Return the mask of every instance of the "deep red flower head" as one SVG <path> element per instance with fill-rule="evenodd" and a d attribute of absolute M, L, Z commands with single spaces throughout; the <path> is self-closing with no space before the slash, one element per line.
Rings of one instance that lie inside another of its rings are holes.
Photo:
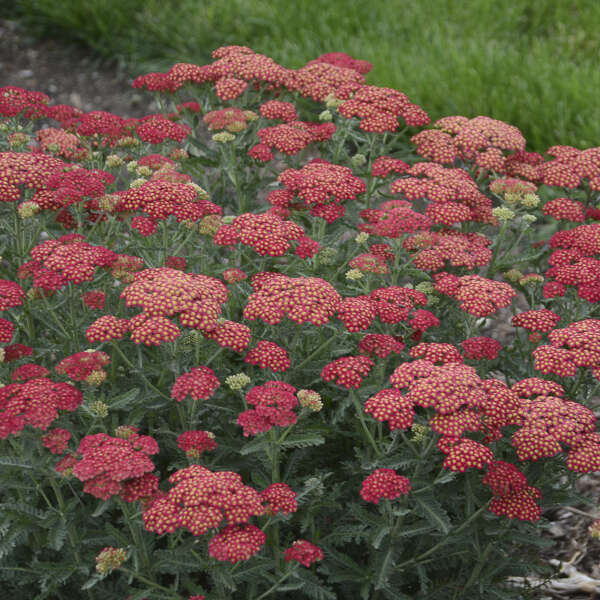
<path fill-rule="evenodd" d="M 266 541 L 266 534 L 257 527 L 248 523 L 244 523 L 239 525 L 230 525 L 221 530 L 221 532 L 211 539 L 209 543 L 209 555 L 214 558 L 221 561 L 227 561 L 233 564 L 243 560 L 247 560 L 259 552 Z"/>
<path fill-rule="evenodd" d="M 412 426 L 415 414 L 414 405 L 412 401 L 396 389 L 384 389 L 369 398 L 365 403 L 364 412 L 371 415 L 377 420 L 381 422 L 387 422 L 391 431 L 399 429 L 406 430 Z"/>
<path fill-rule="evenodd" d="M 47 429 L 54 420 L 58 418 L 58 410 L 74 411 L 83 401 L 83 394 L 72 385 L 60 382 L 56 383 L 44 377 L 30 379 L 24 383 L 13 383 L 0 388 L 0 438 L 5 439 L 11 434 L 15 434 L 19 432 L 27 425 L 43 430 Z"/>
<path fill-rule="evenodd" d="M 185 452 L 190 458 L 197 458 L 205 451 L 211 451 L 217 448 L 217 444 L 212 433 L 204 430 L 193 430 L 191 431 L 187 431 L 179 435 L 177 439 L 177 443 L 180 449 Z"/>
<path fill-rule="evenodd" d="M 377 504 L 383 498 L 392 500 L 409 493 L 411 487 L 410 481 L 405 477 L 397 474 L 394 469 L 381 468 L 376 470 L 363 481 L 360 493 L 363 500 Z"/>
<path fill-rule="evenodd" d="M 289 370 L 291 363 L 287 350 L 272 342 L 261 340 L 256 347 L 250 350 L 244 358 L 244 362 L 258 366 L 262 369 L 270 368 L 274 373 Z"/>
<path fill-rule="evenodd" d="M 171 397 L 180 402 L 189 395 L 194 400 L 205 400 L 211 398 L 220 384 L 212 369 L 205 366 L 199 366 L 194 368 L 189 372 L 179 376 L 175 381 L 171 389 Z"/>
<path fill-rule="evenodd" d="M 297 494 L 285 483 L 273 483 L 260 493 L 261 500 L 266 504 L 267 514 L 274 515 L 280 513 L 286 515 L 296 512 L 298 508 L 296 498 Z"/>
<path fill-rule="evenodd" d="M 368 357 L 363 355 L 361 356 L 355 356 L 341 357 L 326 365 L 321 372 L 321 377 L 326 381 L 330 381 L 335 380 L 336 384 L 345 387 L 346 389 L 359 388 L 362 383 L 362 379 L 368 375 L 375 363 Z"/>
<path fill-rule="evenodd" d="M 109 355 L 101 351 L 91 351 L 93 352 L 84 351 L 72 355 L 61 360 L 56 367 L 56 371 L 60 374 L 65 375 L 74 381 L 83 381 L 94 372 L 103 370 L 103 367 L 110 363 L 110 359 Z"/>
<path fill-rule="evenodd" d="M 286 562 L 294 560 L 308 568 L 316 561 L 323 560 L 324 554 L 322 550 L 307 540 L 300 539 L 295 541 L 291 547 L 285 550 L 284 554 L 284 558 Z"/>

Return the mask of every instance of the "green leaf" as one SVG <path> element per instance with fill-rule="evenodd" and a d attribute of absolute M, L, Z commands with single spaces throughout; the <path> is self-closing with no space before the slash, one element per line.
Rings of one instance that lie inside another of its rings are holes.
<path fill-rule="evenodd" d="M 264 450 L 268 447 L 269 441 L 265 439 L 261 438 L 256 438 L 243 446 L 239 451 L 241 455 L 245 456 L 253 453 L 260 452 Z"/>
<path fill-rule="evenodd" d="M 132 401 L 136 399 L 140 392 L 140 388 L 132 388 L 126 392 L 116 397 L 109 401 L 109 405 L 111 409 L 118 409 L 127 407 Z"/>
<path fill-rule="evenodd" d="M 403 528 L 397 535 L 400 537 L 413 537 L 419 535 L 423 535 L 430 532 L 430 531 L 435 528 L 430 525 L 419 525 Z"/>
<path fill-rule="evenodd" d="M 380 546 L 384 538 L 390 533 L 391 527 L 387 525 L 383 525 L 379 530 L 373 540 L 372 544 L 375 549 L 379 549 Z"/>
<path fill-rule="evenodd" d="M 432 495 L 413 495 L 417 505 L 416 507 L 417 513 L 423 517 L 433 525 L 437 529 L 446 534 L 450 531 L 451 525 L 448 515 L 437 501 Z"/>
<path fill-rule="evenodd" d="M 378 590 L 386 586 L 387 583 L 395 562 L 394 546 L 390 544 L 384 557 L 377 570 L 377 573 L 375 581 L 375 589 Z"/>
<path fill-rule="evenodd" d="M 145 588 L 145 589 L 137 591 L 136 593 L 132 594 L 128 594 L 127 599 L 130 600 L 143 600 L 152 595 L 154 592 L 153 588 Z"/>
<path fill-rule="evenodd" d="M 34 467 L 33 465 L 23 462 L 17 459 L 10 456 L 0 456 L 0 465 L 5 466 L 12 466 L 21 468 L 26 469 L 33 469 Z"/>
<path fill-rule="evenodd" d="M 303 570 L 295 572 L 295 577 L 299 578 L 303 583 L 302 590 L 304 594 L 315 600 L 338 600 L 338 596 L 332 592 L 330 588 L 323 586 L 318 578 L 309 571 L 303 569 Z"/>
<path fill-rule="evenodd" d="M 310 433 L 305 434 L 298 434 L 290 436 L 281 442 L 280 446 L 285 448 L 290 447 L 302 448 L 321 445 L 325 443 L 325 438 L 318 434 Z"/>

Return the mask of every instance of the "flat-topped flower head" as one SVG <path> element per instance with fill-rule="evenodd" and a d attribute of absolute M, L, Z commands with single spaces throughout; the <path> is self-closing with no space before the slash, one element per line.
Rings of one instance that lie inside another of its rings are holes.
<path fill-rule="evenodd" d="M 249 298 L 243 312 L 244 318 L 251 320 L 260 319 L 269 324 L 279 324 L 285 317 L 300 324 L 308 322 L 318 326 L 326 323 L 335 313 L 342 299 L 333 286 L 324 280 L 316 277 L 305 277 L 293 278 L 278 274 L 271 274 L 262 281 L 254 278 L 252 283 L 255 291 Z"/>
<path fill-rule="evenodd" d="M 236 525 L 229 525 L 223 529 L 214 537 L 210 540 L 208 549 L 210 556 L 220 561 L 226 561 L 234 564 L 240 561 L 248 560 L 253 556 L 258 553 L 266 541 L 266 534 L 257 527 L 247 523 Z"/>
<path fill-rule="evenodd" d="M 193 400 L 205 400 L 211 398 L 220 385 L 219 381 L 215 375 L 213 370 L 205 366 L 199 366 L 194 368 L 189 372 L 181 375 L 176 379 L 174 384 L 171 389 L 171 397 L 180 402 L 189 395 Z"/>
<path fill-rule="evenodd" d="M 269 381 L 265 385 L 252 388 L 245 396 L 247 403 L 253 407 L 244 411 L 238 416 L 237 423 L 243 427 L 243 433 L 245 437 L 267 431 L 276 426 L 286 427 L 297 422 L 297 416 L 294 410 L 299 404 L 295 387 L 280 381 Z"/>
<path fill-rule="evenodd" d="M 351 356 L 339 358 L 328 364 L 322 370 L 321 377 L 326 381 L 330 381 L 335 380 L 335 383 L 347 389 L 355 388 L 359 388 L 362 383 L 362 379 L 367 376 L 375 363 L 367 356 L 362 355 L 360 356 Z"/>
<path fill-rule="evenodd" d="M 494 339 L 486 336 L 476 336 L 463 341 L 461 345 L 463 349 L 464 357 L 471 360 L 480 360 L 484 359 L 491 360 L 495 360 L 498 356 L 499 352 L 502 348 L 501 343 Z"/>
<path fill-rule="evenodd" d="M 56 367 L 57 372 L 67 376 L 74 381 L 81 381 L 85 380 L 94 372 L 102 371 L 104 366 L 110 363 L 110 356 L 104 352 L 91 350 L 77 353 L 61 360 Z"/>
<path fill-rule="evenodd" d="M 287 563 L 293 560 L 308 568 L 317 561 L 323 560 L 324 554 L 322 550 L 307 540 L 300 539 L 295 541 L 291 547 L 285 550 L 284 554 L 284 558 Z"/>
<path fill-rule="evenodd" d="M 516 327 L 522 327 L 531 332 L 540 332 L 545 333 L 550 331 L 555 328 L 556 324 L 560 321 L 560 316 L 554 312 L 548 309 L 537 309 L 518 313 L 512 320 L 512 324 Z"/>
<path fill-rule="evenodd" d="M 159 482 L 155 476 L 149 477 L 155 468 L 149 456 L 158 453 L 159 449 L 155 440 L 151 437 L 133 433 L 127 439 L 112 437 L 102 433 L 85 436 L 81 441 L 77 451 L 80 458 L 73 468 L 73 474 L 84 483 L 83 491 L 105 500 L 111 496 L 122 492 L 124 484 L 128 481 L 144 477 L 144 488 L 157 488 Z"/>
<path fill-rule="evenodd" d="M 405 430 L 412 427 L 415 414 L 414 406 L 413 402 L 398 390 L 389 388 L 381 390 L 369 398 L 365 403 L 364 412 L 371 415 L 378 421 L 383 422 L 387 422 L 391 432 L 398 429 Z"/>
<path fill-rule="evenodd" d="M 196 459 L 205 451 L 211 451 L 217 448 L 217 443 L 212 432 L 201 430 L 191 430 L 183 433 L 178 436 L 177 441 L 178 447 L 187 454 L 188 457 Z"/>
<path fill-rule="evenodd" d="M 435 290 L 452 297 L 459 301 L 462 310 L 478 317 L 486 317 L 496 312 L 499 308 L 509 307 L 516 292 L 508 283 L 487 279 L 478 275 L 465 275 L 460 277 L 443 272 L 436 277 Z"/>
<path fill-rule="evenodd" d="M 270 369 L 274 372 L 279 372 L 289 370 L 291 363 L 287 350 L 272 342 L 261 340 L 256 347 L 250 350 L 243 359 L 247 363 L 258 366 L 262 369 Z"/>
<path fill-rule="evenodd" d="M 192 465 L 177 471 L 168 479 L 173 486 L 166 495 L 156 500 L 143 514 L 144 524 L 147 530 L 160 534 L 165 533 L 172 533 L 178 529 L 186 529 L 196 536 L 203 535 L 211 529 L 218 527 L 226 519 L 230 526 L 246 524 L 252 516 L 264 514 L 265 510 L 258 492 L 252 488 L 243 484 L 241 477 L 236 473 L 230 471 L 214 472 L 199 465 Z"/>
<path fill-rule="evenodd" d="M 298 507 L 296 499 L 297 495 L 286 483 L 273 483 L 260 493 L 260 497 L 266 505 L 266 510 L 267 514 L 274 515 L 280 513 L 287 515 L 296 512 Z"/>
<path fill-rule="evenodd" d="M 382 498 L 392 500 L 409 493 L 411 486 L 410 481 L 405 477 L 397 474 L 396 470 L 384 468 L 376 469 L 376 470 L 363 481 L 360 493 L 361 497 L 367 502 L 378 504 Z"/>
<path fill-rule="evenodd" d="M 70 384 L 59 382 L 54 382 L 45 377 L 37 377 L 22 383 L 12 383 L 0 388 L 0 438 L 5 439 L 12 434 L 17 434 L 27 425 L 43 430 L 47 430 L 51 423 L 59 417 L 59 410 L 73 411 L 83 402 L 83 394 L 76 388 Z"/>

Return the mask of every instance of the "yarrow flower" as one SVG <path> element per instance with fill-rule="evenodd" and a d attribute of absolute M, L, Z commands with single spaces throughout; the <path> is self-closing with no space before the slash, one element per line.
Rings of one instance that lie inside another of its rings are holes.
<path fill-rule="evenodd" d="M 509 284 L 485 278 L 478 275 L 472 275 L 458 276 L 442 272 L 436 278 L 435 290 L 452 297 L 459 301 L 462 310 L 478 317 L 486 317 L 497 311 L 510 305 L 516 292 Z"/>
<path fill-rule="evenodd" d="M 396 470 L 384 468 L 376 469 L 376 470 L 363 481 L 360 493 L 361 497 L 367 502 L 378 504 L 382 498 L 392 500 L 409 493 L 411 486 L 410 481 L 405 477 L 397 474 Z"/>
<path fill-rule="evenodd" d="M 189 395 L 194 400 L 205 400 L 211 398 L 220 385 L 219 381 L 210 367 L 203 366 L 193 368 L 190 372 L 179 375 L 171 389 L 171 397 L 180 402 Z"/>
<path fill-rule="evenodd" d="M 64 410 L 72 412 L 83 402 L 83 394 L 72 385 L 60 382 L 56 383 L 44 377 L 39 377 L 28 380 L 24 383 L 12 383 L 0 388 L 0 438 L 5 439 L 12 434 L 17 434 L 27 425 L 43 430 L 47 430 L 51 423 L 59 417 L 58 410 Z"/>
<path fill-rule="evenodd" d="M 237 525 L 230 525 L 226 527 L 218 534 L 209 541 L 209 555 L 214 558 L 221 561 L 227 561 L 233 564 L 243 560 L 247 560 L 259 552 L 266 541 L 266 534 L 257 527 L 247 523 Z"/>
<path fill-rule="evenodd" d="M 260 493 L 261 500 L 266 504 L 266 512 L 270 515 L 275 515 L 279 513 L 286 515 L 296 512 L 298 507 L 296 499 L 297 495 L 286 483 L 273 483 Z"/>
<path fill-rule="evenodd" d="M 336 384 L 346 388 L 346 389 L 359 388 L 362 382 L 363 377 L 366 377 L 375 363 L 369 357 L 364 356 L 353 356 L 343 357 L 335 360 L 324 367 L 321 373 L 321 377 L 326 381 L 330 381 L 335 380 Z"/>
<path fill-rule="evenodd" d="M 255 290 L 250 296 L 243 312 L 244 318 L 251 320 L 259 318 L 265 322 L 272 325 L 280 323 L 285 317 L 300 324 L 308 322 L 318 326 L 327 323 L 336 310 L 341 301 L 341 297 L 332 285 L 320 278 L 310 277 L 291 278 L 281 274 L 269 273 L 260 279 L 255 276 L 251 282 Z"/>
<path fill-rule="evenodd" d="M 157 443 L 152 437 L 132 433 L 126 439 L 109 436 L 103 433 L 86 435 L 81 441 L 77 450 L 79 459 L 73 467 L 73 475 L 84 483 L 83 491 L 101 499 L 106 500 L 113 495 L 125 492 L 125 484 L 143 477 L 147 489 L 143 489 L 141 495 L 133 498 L 123 498 L 130 501 L 151 495 L 158 487 L 158 478 L 152 475 L 155 468 L 149 456 L 158 453 L 159 449 Z"/>
<path fill-rule="evenodd" d="M 200 465 L 192 465 L 174 473 L 168 480 L 173 485 L 168 493 L 154 501 L 142 514 L 145 528 L 158 534 L 172 533 L 179 529 L 186 529 L 196 536 L 200 536 L 217 527 L 226 519 L 230 527 L 247 524 L 251 517 L 265 512 L 258 492 L 252 488 L 243 484 L 241 477 L 236 473 L 230 471 L 214 472 Z"/>
<path fill-rule="evenodd" d="M 480 360 L 484 359 L 491 360 L 495 360 L 498 356 L 499 352 L 502 348 L 501 343 L 492 338 L 484 336 L 479 336 L 477 337 L 470 338 L 461 342 L 465 358 L 473 360 Z"/>
<path fill-rule="evenodd" d="M 101 575 L 105 575 L 109 573 L 113 570 L 119 568 L 127 558 L 126 550 L 122 548 L 110 547 L 105 547 L 96 557 L 96 569 Z"/>
<path fill-rule="evenodd" d="M 269 368 L 274 372 L 286 371 L 290 368 L 291 362 L 287 351 L 283 348 L 272 342 L 262 340 L 258 342 L 257 346 L 248 352 L 243 360 L 247 363 L 256 365 L 263 369 Z"/>
<path fill-rule="evenodd" d="M 49 449 L 52 454 L 63 454 L 68 447 L 68 443 L 71 438 L 71 433 L 67 430 L 60 428 L 54 428 L 42 437 L 42 442 L 43 446 Z"/>
<path fill-rule="evenodd" d="M 284 558 L 287 563 L 294 560 L 308 568 L 316 561 L 323 560 L 324 554 L 322 550 L 307 540 L 300 539 L 295 541 L 291 547 L 285 550 L 284 554 Z"/>
<path fill-rule="evenodd" d="M 103 367 L 110 363 L 110 356 L 104 352 L 91 350 L 77 353 L 61 360 L 56 367 L 57 373 L 65 375 L 74 381 L 86 381 L 89 383 L 88 379 L 93 375 L 92 382 L 97 378 L 99 373 L 105 373 Z"/>
<path fill-rule="evenodd" d="M 186 453 L 188 457 L 197 459 L 205 451 L 211 451 L 217 448 L 217 444 L 214 439 L 215 435 L 211 432 L 200 430 L 193 430 L 191 431 L 187 431 L 179 435 L 177 439 L 177 443 L 180 449 Z"/>
<path fill-rule="evenodd" d="M 296 388 L 286 383 L 279 381 L 270 381 L 263 385 L 254 387 L 247 393 L 245 397 L 248 404 L 255 407 L 244 411 L 238 416 L 237 423 L 243 427 L 243 433 L 245 437 L 270 430 L 274 426 L 288 426 L 297 422 L 297 416 L 293 410 L 299 403 L 295 394 Z"/>
<path fill-rule="evenodd" d="M 364 412 L 371 415 L 377 420 L 381 422 L 387 422 L 391 431 L 399 429 L 403 431 L 412 427 L 415 414 L 414 403 L 397 389 L 384 389 L 371 396 L 365 403 Z"/>
<path fill-rule="evenodd" d="M 494 496 L 489 505 L 489 511 L 499 516 L 505 516 L 511 519 L 525 520 L 534 522 L 539 520 L 541 515 L 541 508 L 535 501 L 541 499 L 541 493 L 538 488 L 527 485 L 527 478 L 514 465 L 501 461 L 494 461 L 489 464 L 487 472 L 482 481 L 491 488 Z"/>

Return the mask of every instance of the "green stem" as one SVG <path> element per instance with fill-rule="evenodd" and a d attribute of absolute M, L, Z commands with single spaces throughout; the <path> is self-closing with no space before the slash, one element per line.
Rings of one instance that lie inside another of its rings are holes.
<path fill-rule="evenodd" d="M 277 589 L 279 585 L 289 577 L 294 571 L 288 571 L 276 582 L 266 591 L 258 597 L 253 600 L 262 600 L 268 596 Z"/>
<path fill-rule="evenodd" d="M 358 416 L 363 430 L 369 443 L 373 448 L 378 459 L 382 458 L 383 454 L 378 447 L 376 442 L 371 433 L 365 421 L 364 416 L 363 410 L 361 408 L 359 400 L 354 391 L 355 390 L 351 390 L 350 395 Z"/>
<path fill-rule="evenodd" d="M 296 372 L 309 362 L 328 345 L 337 339 L 336 336 L 331 336 L 316 349 L 303 361 L 295 367 Z"/>
<path fill-rule="evenodd" d="M 118 571 L 119 570 L 144 583 L 154 588 L 162 591 L 168 594 L 170 598 L 173 598 L 177 600 L 181 600 L 181 596 L 172 590 L 157 583 L 137 573 L 123 567 L 119 567 Z"/>

